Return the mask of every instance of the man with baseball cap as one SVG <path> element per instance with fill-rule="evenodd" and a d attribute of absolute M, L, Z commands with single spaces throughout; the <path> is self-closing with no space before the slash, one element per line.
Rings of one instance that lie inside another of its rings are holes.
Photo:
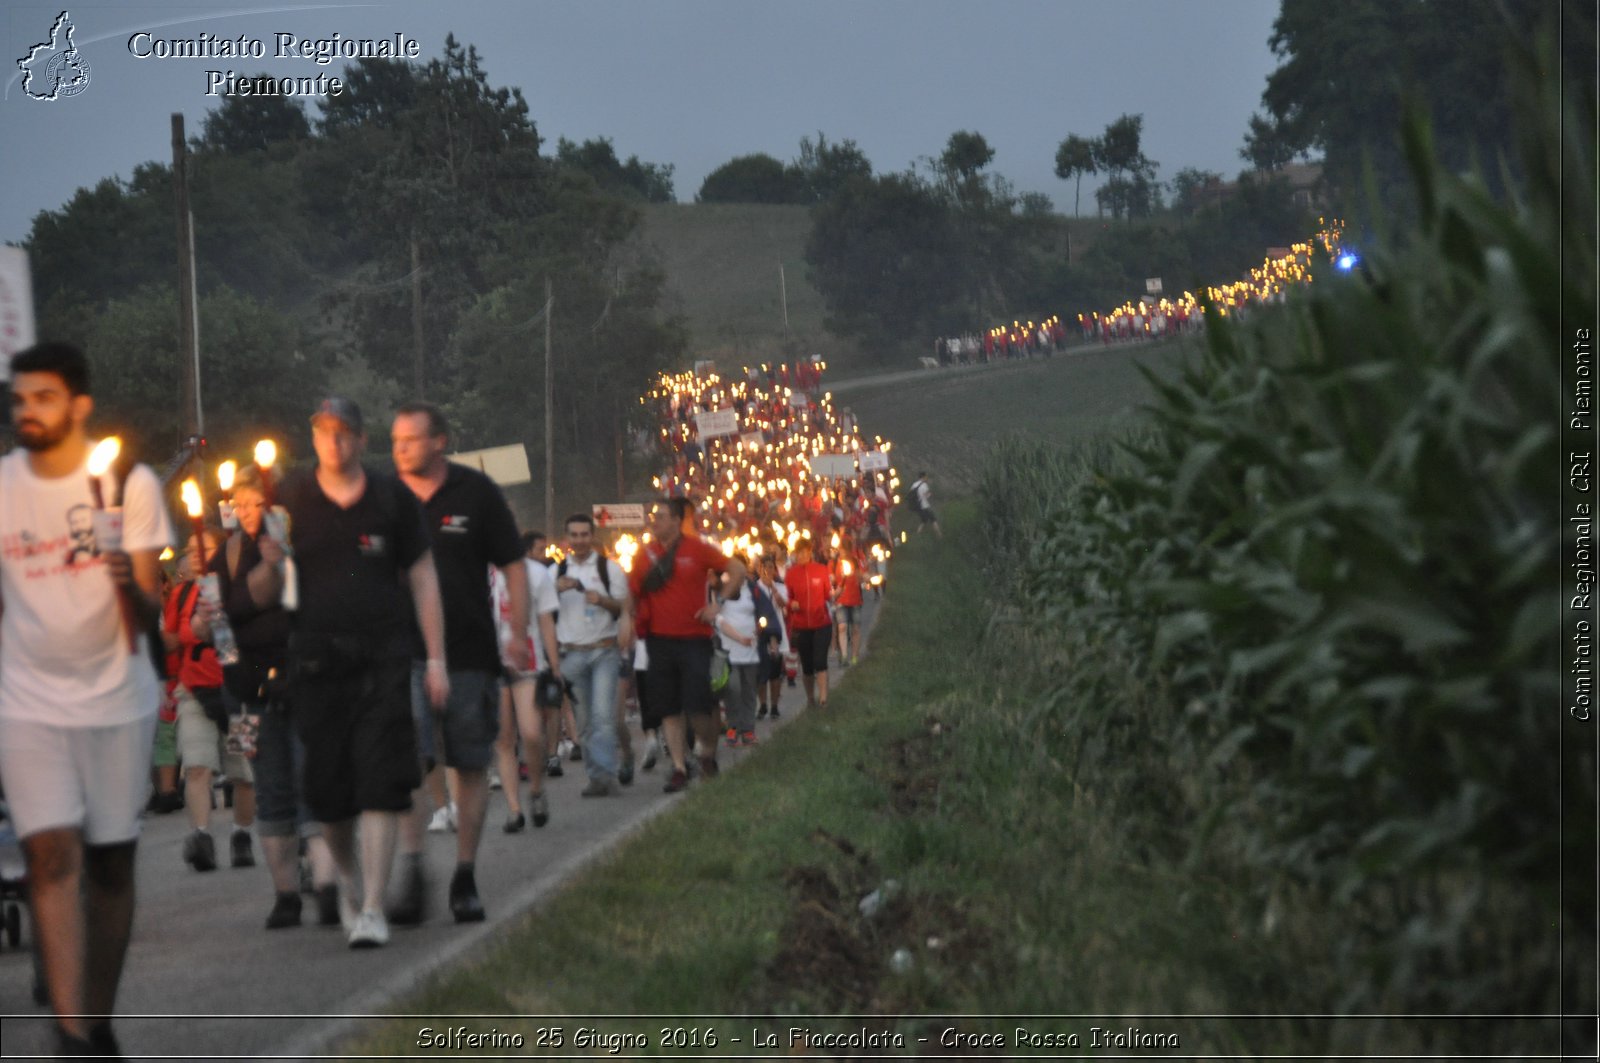
<path fill-rule="evenodd" d="M 369 948 L 387 944 L 389 933 L 382 907 L 394 853 L 399 815 L 407 811 L 419 777 L 410 698 L 412 615 L 426 647 L 424 687 L 431 705 L 441 709 L 448 697 L 443 613 L 427 528 L 415 497 L 394 477 L 365 469 L 359 461 L 366 442 L 362 412 L 349 398 L 329 397 L 318 404 L 310 420 L 317 467 L 286 482 L 281 497 L 289 515 L 300 592 L 289 649 L 294 718 L 305 745 L 304 797 L 312 813 L 321 823 L 339 869 L 341 914 L 350 948 Z M 359 819 L 361 888 L 356 887 L 356 824 Z"/>

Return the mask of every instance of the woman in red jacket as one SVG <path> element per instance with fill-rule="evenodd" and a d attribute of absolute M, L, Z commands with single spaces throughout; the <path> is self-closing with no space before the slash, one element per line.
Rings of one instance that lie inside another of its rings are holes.
<path fill-rule="evenodd" d="M 832 618 L 829 607 L 833 589 L 828 567 L 814 560 L 810 539 L 801 539 L 794 550 L 794 561 L 786 571 L 785 582 L 789 595 L 788 622 L 791 645 L 799 655 L 808 707 L 827 707 L 828 658 L 832 634 Z"/>

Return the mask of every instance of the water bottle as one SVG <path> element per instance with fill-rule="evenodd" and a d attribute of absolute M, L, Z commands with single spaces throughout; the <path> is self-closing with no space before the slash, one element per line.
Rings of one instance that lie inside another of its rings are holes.
<path fill-rule="evenodd" d="M 222 606 L 217 573 L 207 573 L 199 581 L 201 595 L 207 603 L 216 608 L 212 622 L 211 641 L 219 665 L 228 666 L 238 663 L 240 655 L 235 637 Z"/>

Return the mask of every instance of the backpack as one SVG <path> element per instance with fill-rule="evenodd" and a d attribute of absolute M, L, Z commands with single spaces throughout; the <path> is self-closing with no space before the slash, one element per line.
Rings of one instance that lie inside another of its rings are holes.
<path fill-rule="evenodd" d="M 912 484 L 909 494 L 909 503 L 913 512 L 920 513 L 925 508 L 922 502 L 922 497 L 918 488 L 926 483 L 923 479 L 919 479 Z"/>

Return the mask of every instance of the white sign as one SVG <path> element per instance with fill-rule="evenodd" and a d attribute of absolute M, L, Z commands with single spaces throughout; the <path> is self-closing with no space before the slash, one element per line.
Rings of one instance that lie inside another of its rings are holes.
<path fill-rule="evenodd" d="M 702 411 L 696 414 L 696 421 L 701 440 L 738 433 L 738 412 L 732 408 L 713 411 Z"/>
<path fill-rule="evenodd" d="M 890 466 L 887 454 L 881 451 L 868 451 L 860 454 L 859 461 L 859 466 L 862 472 L 882 470 L 887 470 Z"/>
<path fill-rule="evenodd" d="M 853 455 L 826 454 L 814 456 L 807 460 L 813 476 L 829 479 L 852 479 L 856 472 L 856 462 Z"/>
<path fill-rule="evenodd" d="M 716 373 L 716 366 L 714 360 L 697 360 L 694 364 L 693 371 L 695 376 L 708 376 Z"/>
<path fill-rule="evenodd" d="M 8 380 L 10 356 L 35 344 L 35 321 L 31 287 L 31 274 L 26 253 L 22 248 L 0 245 L 0 380 Z"/>
<path fill-rule="evenodd" d="M 1158 277 L 1156 278 L 1148 278 L 1145 280 L 1146 292 L 1150 294 L 1160 294 L 1163 290 L 1162 279 Z"/>
<path fill-rule="evenodd" d="M 597 525 L 602 529 L 615 528 L 634 528 L 645 527 L 645 505 L 637 503 L 616 503 L 614 504 L 596 504 L 592 506 L 593 515 Z"/>
<path fill-rule="evenodd" d="M 497 484 L 502 487 L 531 482 L 531 473 L 525 446 L 521 443 L 447 455 L 448 460 L 481 471 Z"/>

